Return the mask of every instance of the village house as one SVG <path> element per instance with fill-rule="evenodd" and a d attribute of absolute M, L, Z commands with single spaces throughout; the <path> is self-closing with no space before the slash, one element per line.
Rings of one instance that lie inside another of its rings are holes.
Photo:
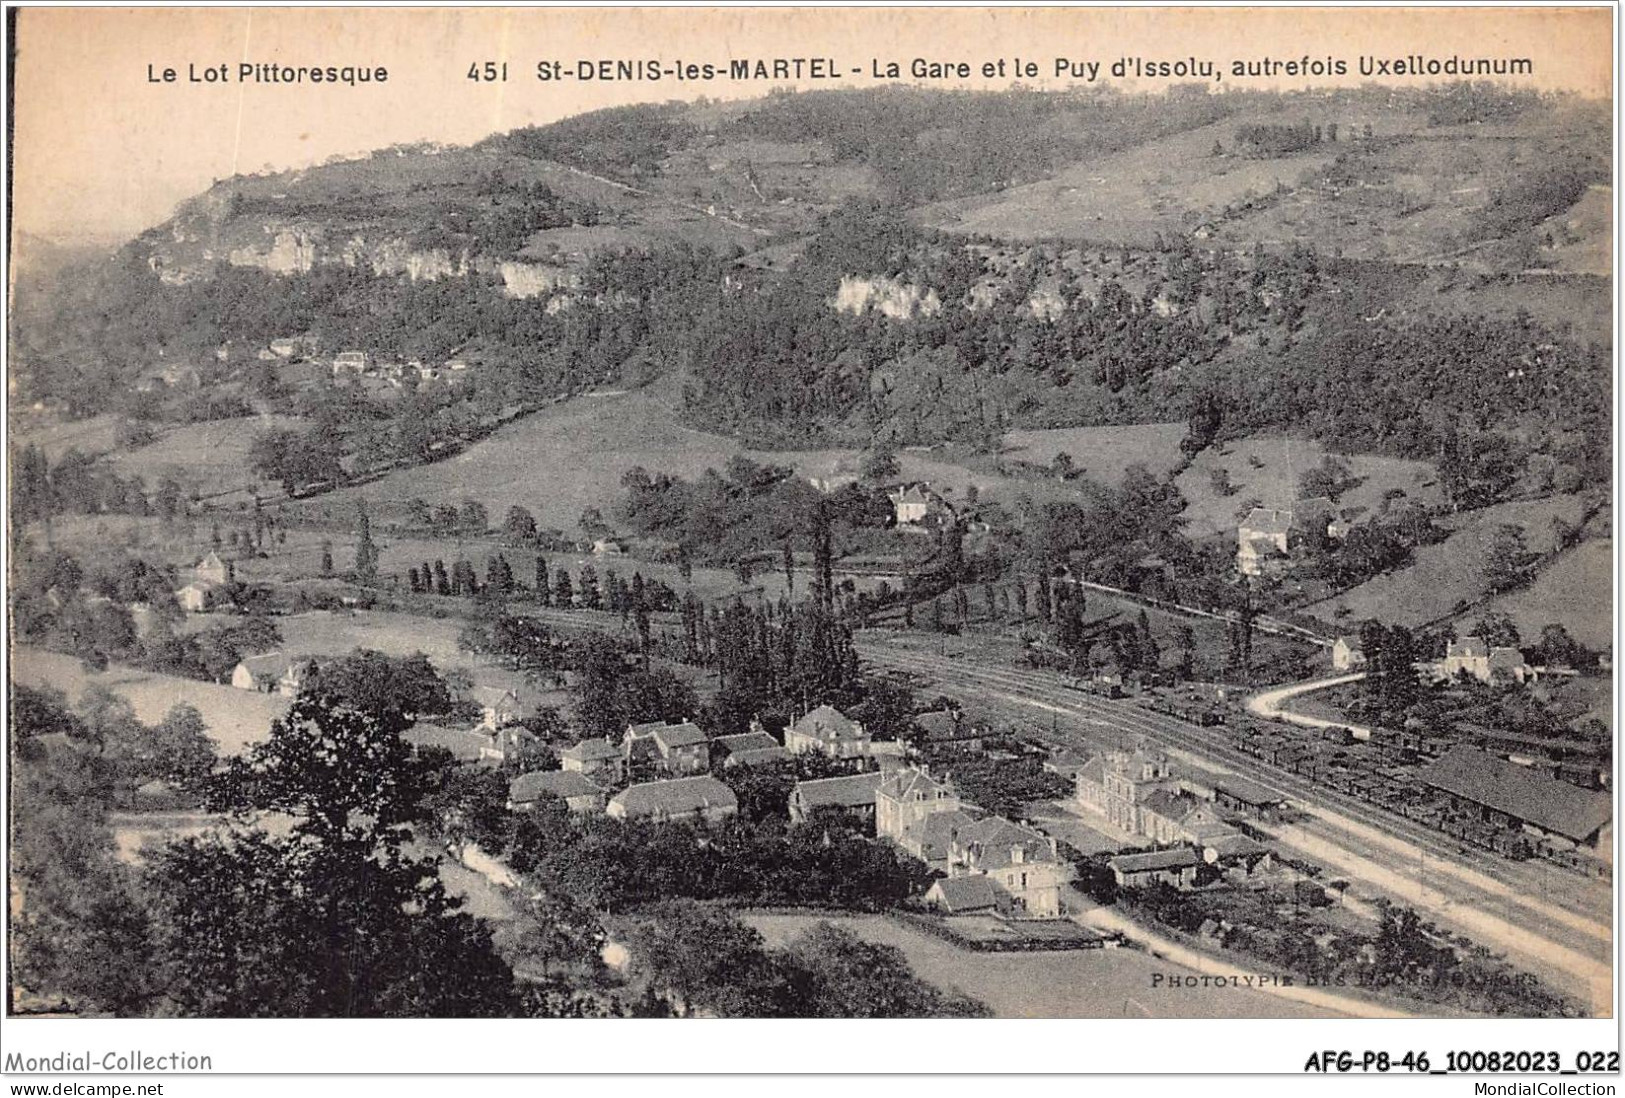
<path fill-rule="evenodd" d="M 808 481 L 814 489 L 825 495 L 830 495 L 861 480 L 856 461 L 850 458 L 842 458 L 833 462 L 822 472 L 813 473 L 808 476 Z"/>
<path fill-rule="evenodd" d="M 1220 817 L 1213 806 L 1183 790 L 1159 789 L 1148 795 L 1140 806 L 1140 834 L 1160 845 L 1188 844 L 1199 845 L 1208 840 L 1236 833 L 1236 829 Z"/>
<path fill-rule="evenodd" d="M 1527 666 L 1518 648 L 1507 646 L 1491 646 L 1481 637 L 1470 635 L 1448 643 L 1444 660 L 1439 665 L 1439 676 L 1449 681 L 1464 673 L 1484 683 L 1515 681 L 1521 684 L 1535 677 L 1533 668 Z"/>
<path fill-rule="evenodd" d="M 881 770 L 890 771 L 905 765 L 909 755 L 909 748 L 906 743 L 896 740 L 871 740 L 867 748 L 866 757 L 875 761 Z"/>
<path fill-rule="evenodd" d="M 629 725 L 623 737 L 623 752 L 630 773 L 650 770 L 673 777 L 705 773 L 710 768 L 710 750 L 705 733 L 689 721 L 676 724 L 657 722 Z"/>
<path fill-rule="evenodd" d="M 264 693 L 275 693 L 288 697 L 296 696 L 310 679 L 315 668 L 314 662 L 308 659 L 290 658 L 280 652 L 243 658 L 232 671 L 230 682 L 236 688 Z"/>
<path fill-rule="evenodd" d="M 1106 788 L 1106 758 L 1102 755 L 1095 755 L 1078 769 L 1074 778 L 1075 798 L 1082 808 L 1102 816 L 1108 816 Z"/>
<path fill-rule="evenodd" d="M 876 793 L 885 776 L 880 770 L 857 774 L 797 782 L 793 789 L 789 801 L 789 817 L 792 823 L 809 823 L 827 814 L 840 816 L 871 824 L 876 815 Z"/>
<path fill-rule="evenodd" d="M 582 813 L 602 811 L 605 806 L 604 792 L 578 772 L 560 770 L 526 773 L 513 780 L 510 784 L 507 806 L 511 811 L 523 812 L 533 810 L 544 796 L 553 796 L 563 800 L 571 812 Z"/>
<path fill-rule="evenodd" d="M 629 821 L 644 820 L 660 823 L 682 820 L 714 823 L 735 815 L 738 808 L 737 798 L 730 788 L 709 775 L 631 785 L 611 799 L 605 813 L 612 818 Z"/>
<path fill-rule="evenodd" d="M 609 740 L 601 738 L 591 738 L 559 751 L 562 770 L 578 773 L 600 785 L 617 785 L 625 778 L 625 754 L 623 748 Z"/>
<path fill-rule="evenodd" d="M 974 822 L 976 817 L 965 811 L 957 791 L 950 780 L 937 781 L 923 770 L 911 768 L 892 772 L 876 788 L 876 835 L 891 841 L 932 868 L 946 872 L 954 835 L 959 828 Z"/>
<path fill-rule="evenodd" d="M 713 768 L 729 768 L 745 765 L 757 765 L 790 761 L 794 756 L 766 731 L 753 731 L 740 734 L 719 737 L 710 741 Z"/>
<path fill-rule="evenodd" d="M 897 527 L 903 529 L 920 529 L 939 521 L 948 510 L 945 501 L 924 482 L 901 484 L 886 494 L 894 509 L 894 522 Z"/>
<path fill-rule="evenodd" d="M 279 336 L 275 339 L 271 339 L 270 352 L 280 359 L 290 359 L 298 354 L 315 354 L 315 339 L 310 336 Z"/>
<path fill-rule="evenodd" d="M 1161 883 L 1186 891 L 1195 886 L 1200 859 L 1196 851 L 1189 847 L 1181 846 L 1162 850 L 1121 855 L 1111 859 L 1108 863 L 1118 887 L 1125 889 L 1142 889 Z"/>
<path fill-rule="evenodd" d="M 1064 749 L 1052 752 L 1043 764 L 1043 769 L 1075 783 L 1078 775 L 1088 766 L 1089 758 Z"/>
<path fill-rule="evenodd" d="M 193 578 L 197 582 L 221 587 L 234 579 L 234 568 L 215 551 L 210 551 L 193 569 Z"/>
<path fill-rule="evenodd" d="M 420 722 L 403 732 L 403 740 L 418 748 L 443 748 L 459 763 L 484 763 L 490 761 L 490 757 L 486 752 L 491 742 L 490 738 L 479 731 L 460 728 L 448 728 L 430 723 Z"/>
<path fill-rule="evenodd" d="M 1201 859 L 1204 864 L 1218 867 L 1227 882 L 1240 885 L 1272 871 L 1275 863 L 1271 850 L 1263 844 L 1239 832 L 1232 832 L 1201 844 Z"/>
<path fill-rule="evenodd" d="M 862 724 L 852 720 L 831 706 L 821 705 L 790 725 L 785 732 L 784 747 L 793 754 L 817 752 L 836 759 L 861 758 L 868 754 L 870 738 Z"/>
<path fill-rule="evenodd" d="M 1366 658 L 1358 637 L 1350 635 L 1342 635 L 1337 637 L 1332 649 L 1332 662 L 1334 670 L 1349 672 L 1363 669 L 1366 663 Z"/>
<path fill-rule="evenodd" d="M 211 584 L 194 582 L 175 590 L 174 595 L 177 603 L 183 611 L 190 613 L 205 613 L 225 601 L 223 589 Z"/>
<path fill-rule="evenodd" d="M 494 732 L 531 715 L 516 689 L 485 686 L 477 686 L 468 692 L 468 699 L 481 709 L 481 718 L 478 727 L 487 731 Z"/>
<path fill-rule="evenodd" d="M 1054 841 L 1032 828 L 995 815 L 959 827 L 950 838 L 949 877 L 986 876 L 993 885 L 999 913 L 1021 917 L 1049 918 L 1060 915 L 1060 890 L 1064 877 Z"/>
<path fill-rule="evenodd" d="M 511 723 L 494 730 L 487 729 L 483 726 L 477 726 L 474 733 L 483 739 L 479 757 L 501 764 L 527 765 L 539 756 L 544 744 L 525 724 Z"/>
<path fill-rule="evenodd" d="M 1243 575 L 1258 576 L 1279 570 L 1292 550 L 1306 541 L 1327 537 L 1336 517 L 1332 501 L 1323 497 L 1297 500 L 1290 508 L 1254 507 L 1238 526 L 1237 570 Z"/>

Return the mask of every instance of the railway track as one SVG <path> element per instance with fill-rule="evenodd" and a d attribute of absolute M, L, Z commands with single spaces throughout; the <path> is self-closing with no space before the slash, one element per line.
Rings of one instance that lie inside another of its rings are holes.
<path fill-rule="evenodd" d="M 1508 863 L 1487 853 L 1467 849 L 1410 820 L 1309 781 L 1241 752 L 1228 742 L 1221 729 L 1205 729 L 1137 708 L 1130 702 L 1106 700 L 1071 690 L 1056 676 L 1044 672 L 989 668 L 938 656 L 867 643 L 860 648 L 865 660 L 930 677 L 948 686 L 979 689 L 1001 699 L 1055 714 L 1080 719 L 1186 752 L 1219 770 L 1237 772 L 1310 810 L 1328 832 L 1350 832 L 1336 817 L 1350 820 L 1360 832 L 1350 846 L 1357 851 L 1388 842 L 1393 869 L 1435 888 L 1446 882 L 1460 899 L 1494 911 L 1519 912 L 1516 924 L 1542 937 L 1557 925 L 1581 936 L 1591 953 L 1605 957 L 1611 949 L 1611 899 L 1577 876 L 1551 867 Z M 1056 731 L 1062 745 L 1076 746 L 1081 734 Z M 1422 858 L 1402 859 L 1402 845 L 1416 849 Z"/>

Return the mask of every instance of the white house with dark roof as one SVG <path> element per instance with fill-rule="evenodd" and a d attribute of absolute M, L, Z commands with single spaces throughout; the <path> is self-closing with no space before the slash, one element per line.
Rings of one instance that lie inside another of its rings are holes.
<path fill-rule="evenodd" d="M 487 686 L 477 686 L 468 692 L 468 699 L 481 709 L 480 727 L 494 732 L 529 715 L 516 689 Z"/>
<path fill-rule="evenodd" d="M 1323 497 L 1296 500 L 1289 508 L 1254 507 L 1238 525 L 1237 569 L 1244 575 L 1257 576 L 1270 571 L 1285 559 L 1295 545 L 1307 538 L 1324 537 L 1329 533 L 1337 517 L 1334 505 L 1330 499 Z"/>
<path fill-rule="evenodd" d="M 737 797 L 729 787 L 708 775 L 631 785 L 611 799 L 605 813 L 612 818 L 630 821 L 643 820 L 661 823 L 684 820 L 704 822 L 717 822 L 736 814 L 738 809 Z"/>
<path fill-rule="evenodd" d="M 279 652 L 243 658 L 234 669 L 230 681 L 233 687 L 264 693 L 276 693 L 289 697 L 296 696 L 312 676 L 314 661 L 303 658 L 293 658 Z"/>
<path fill-rule="evenodd" d="M 894 508 L 895 525 L 903 529 L 918 528 L 928 525 L 948 510 L 946 503 L 926 482 L 900 484 L 888 492 L 888 498 Z"/>
<path fill-rule="evenodd" d="M 1367 661 L 1360 639 L 1353 635 L 1341 635 L 1336 638 L 1332 650 L 1332 663 L 1335 671 L 1354 671 L 1363 669 Z"/>
<path fill-rule="evenodd" d="M 951 837 L 947 871 L 950 877 L 985 876 L 993 885 L 999 911 L 1020 917 L 1050 918 L 1060 915 L 1060 888 L 1066 877 L 1053 840 L 1032 828 L 996 815 L 959 826 Z"/>
<path fill-rule="evenodd" d="M 868 754 L 870 737 L 862 724 L 849 718 L 830 705 L 820 705 L 790 725 L 785 732 L 784 747 L 793 754 L 817 752 L 836 759 L 862 758 Z"/>
<path fill-rule="evenodd" d="M 589 779 L 601 784 L 616 785 L 623 779 L 625 772 L 625 756 L 623 747 L 609 740 L 601 738 L 590 738 L 559 751 L 562 770 L 578 773 Z"/>
<path fill-rule="evenodd" d="M 1446 679 L 1453 679 L 1461 674 L 1466 674 L 1484 683 L 1490 683 L 1497 680 L 1523 682 L 1533 674 L 1533 669 L 1528 666 L 1517 648 L 1509 646 L 1491 646 L 1480 636 L 1470 635 L 1448 643 L 1444 660 L 1438 665 L 1440 675 Z"/>
<path fill-rule="evenodd" d="M 702 730 L 690 722 L 685 721 L 675 724 L 656 722 L 629 725 L 623 737 L 623 750 L 629 769 L 649 769 L 672 776 L 683 776 L 706 773 L 710 767 L 710 751 L 708 739 Z"/>

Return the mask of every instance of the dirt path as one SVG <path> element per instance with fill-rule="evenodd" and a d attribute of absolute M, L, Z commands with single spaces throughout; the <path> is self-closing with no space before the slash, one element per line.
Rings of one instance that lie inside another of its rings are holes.
<path fill-rule="evenodd" d="M 1362 671 L 1332 678 L 1313 680 L 1280 687 L 1250 697 L 1245 704 L 1249 713 L 1264 719 L 1285 721 L 1299 726 L 1319 729 L 1346 728 L 1358 739 L 1370 739 L 1370 729 L 1344 721 L 1333 721 L 1290 711 L 1284 706 L 1293 699 L 1303 695 L 1364 680 L 1366 676 Z"/>
<path fill-rule="evenodd" d="M 1210 977 L 1217 978 L 1343 1016 L 1365 1018 L 1404 1018 L 1413 1016 L 1404 1012 L 1310 987 L 1295 984 L 1285 985 L 1260 980 L 1257 972 L 1214 959 L 1159 935 L 1107 908 L 1095 908 L 1074 917 L 1080 922 L 1096 929 L 1116 932 L 1143 945 L 1156 955 Z"/>

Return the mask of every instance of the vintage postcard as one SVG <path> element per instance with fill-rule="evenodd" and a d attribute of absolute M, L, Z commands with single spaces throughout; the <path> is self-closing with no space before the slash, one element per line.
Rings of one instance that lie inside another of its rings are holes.
<path fill-rule="evenodd" d="M 92 1044 L 75 1030 L 137 1019 L 491 1019 L 587 1019 L 607 1043 L 637 1019 L 933 1019 L 914 1040 L 974 1051 L 978 1019 L 1116 1020 L 1129 1042 L 1066 1069 L 1049 1039 L 958 1071 L 1615 1072 L 1614 8 L 10 8 L 7 432 L 7 1072 L 50 1076 L 332 1069 L 340 1042 L 299 1068 L 248 1037 Z M 1321 1020 L 1340 1037 L 1237 1042 L 1210 1027 L 1228 1019 Z M 1353 1019 L 1450 1020 L 1380 1051 L 1335 1026 Z M 579 1049 L 540 1065 L 501 1047 L 454 1070 L 586 1070 Z M 1212 1049 L 1187 1064 L 1144 1059 L 1155 1032 L 1197 1033 Z M 383 1030 L 393 1070 L 429 1071 L 442 1049 Z M 672 1021 L 670 1071 L 727 1031 Z M 1484 1018 L 1573 1021 L 1513 1040 L 1471 1027 Z"/>

